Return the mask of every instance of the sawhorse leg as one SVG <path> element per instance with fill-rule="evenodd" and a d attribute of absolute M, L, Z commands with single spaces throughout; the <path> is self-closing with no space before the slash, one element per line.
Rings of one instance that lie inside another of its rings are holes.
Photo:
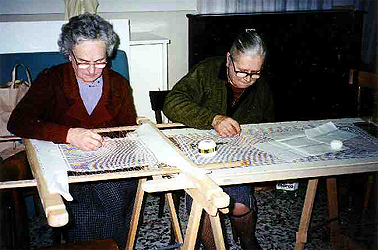
<path fill-rule="evenodd" d="M 168 203 L 169 210 L 172 226 L 173 232 L 175 236 L 176 240 L 177 243 L 182 244 L 184 243 L 183 237 L 179 220 L 173 198 L 172 193 L 166 193 L 165 196 L 165 198 Z"/>
<path fill-rule="evenodd" d="M 338 246 L 338 235 L 339 231 L 338 224 L 338 210 L 337 189 L 337 185 L 336 178 L 327 178 L 327 182 L 328 204 L 329 226 L 332 245 L 332 249 L 337 250 Z"/>
<path fill-rule="evenodd" d="M 129 228 L 129 232 L 126 245 L 125 250 L 131 250 L 134 248 L 139 222 L 140 217 L 142 210 L 142 206 L 145 192 L 142 188 L 142 184 L 146 181 L 145 177 L 139 180 L 134 204 L 133 211 Z M 173 228 L 176 238 L 177 242 L 183 244 L 183 239 L 178 218 L 171 193 L 166 193 L 166 199 L 168 203 L 171 219 L 171 223 L 173 224 Z"/>
<path fill-rule="evenodd" d="M 307 241 L 307 234 L 312 212 L 314 199 L 316 194 L 318 179 L 309 180 L 304 205 L 300 222 L 299 231 L 298 229 L 296 240 L 295 250 L 303 250 L 304 246 Z M 331 234 L 332 249 L 336 250 L 338 246 L 338 234 L 339 230 L 338 225 L 338 216 L 337 193 L 337 187 L 336 178 L 327 178 L 328 207 L 329 221 L 330 221 L 329 226 Z"/>
<path fill-rule="evenodd" d="M 193 199 L 193 201 L 190 214 L 187 227 L 184 241 L 184 245 L 179 249 L 183 250 L 192 250 L 195 248 L 199 227 L 202 215 L 203 207 Z M 211 225 L 217 250 L 226 250 L 225 245 L 219 215 L 219 211 L 216 216 L 210 216 Z"/>
<path fill-rule="evenodd" d="M 139 220 L 142 208 L 143 201 L 144 197 L 144 190 L 142 189 L 142 185 L 146 180 L 144 177 L 143 179 L 139 179 L 138 186 L 137 190 L 134 204 L 133 211 L 130 223 L 128 236 L 126 245 L 125 250 L 132 250 L 134 247 L 135 242 L 137 233 Z"/>
<path fill-rule="evenodd" d="M 210 216 L 210 219 L 215 242 L 217 250 L 225 250 L 224 236 L 223 236 L 221 224 L 219 215 L 219 211 L 218 214 L 215 216 Z"/>
<path fill-rule="evenodd" d="M 312 179 L 310 180 L 309 180 L 307 188 L 306 195 L 303 208 L 298 231 L 296 235 L 296 241 L 295 250 L 303 250 L 304 246 L 307 241 L 307 234 L 310 221 L 312 212 L 313 204 L 316 193 L 318 183 L 318 179 Z"/>

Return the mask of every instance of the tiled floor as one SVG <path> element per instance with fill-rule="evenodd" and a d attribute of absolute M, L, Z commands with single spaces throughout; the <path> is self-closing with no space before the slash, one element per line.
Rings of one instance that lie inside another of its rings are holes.
<path fill-rule="evenodd" d="M 261 245 L 265 250 L 294 249 L 295 238 L 300 218 L 307 185 L 305 181 L 302 181 L 296 193 L 283 193 L 273 189 L 267 189 L 256 191 L 255 195 L 258 203 L 259 211 L 259 215 L 256 235 Z M 339 223 L 342 234 L 354 240 L 355 246 L 351 245 L 348 247 L 341 247 L 338 249 L 378 249 L 373 246 L 376 241 L 377 232 L 376 221 L 374 210 L 375 206 L 370 205 L 368 210 L 363 213 L 361 211 L 361 196 L 359 192 L 349 192 L 350 196 L 346 195 L 341 192 L 339 196 L 339 205 L 340 219 Z M 144 212 L 144 220 L 141 225 L 135 249 L 139 250 L 146 249 L 172 249 L 175 247 L 169 244 L 169 221 L 167 208 L 162 218 L 157 217 L 159 196 L 153 195 L 148 195 Z M 331 249 L 327 223 L 328 214 L 327 201 L 327 195 L 323 178 L 319 181 L 318 191 L 314 202 L 313 214 L 308 235 L 308 240 L 305 249 Z M 47 226 L 43 218 L 34 218 L 31 228 L 32 249 L 37 249 L 41 246 L 52 244 L 52 229 Z M 224 221 L 227 229 L 227 243 L 231 250 L 241 249 L 238 245 L 234 243 L 229 227 L 229 222 L 225 217 Z M 185 212 L 184 202 L 182 198 L 180 208 L 180 218 L 184 231 L 186 226 L 188 216 Z M 361 248 L 355 248 L 359 246 L 364 246 Z"/>

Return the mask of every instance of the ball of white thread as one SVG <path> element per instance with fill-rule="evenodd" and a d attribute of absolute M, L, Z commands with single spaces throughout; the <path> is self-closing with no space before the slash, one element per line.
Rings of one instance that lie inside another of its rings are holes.
<path fill-rule="evenodd" d="M 214 140 L 210 139 L 205 139 L 200 141 L 199 140 L 198 146 L 198 150 L 201 156 L 208 157 L 213 157 L 216 153 L 216 144 Z"/>
<path fill-rule="evenodd" d="M 332 140 L 330 146 L 331 144 L 331 148 L 335 150 L 339 150 L 341 149 L 343 145 L 342 141 L 338 140 Z"/>

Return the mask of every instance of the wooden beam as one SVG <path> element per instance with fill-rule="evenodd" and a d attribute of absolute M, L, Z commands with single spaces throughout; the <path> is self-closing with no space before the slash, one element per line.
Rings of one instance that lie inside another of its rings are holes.
<path fill-rule="evenodd" d="M 42 173 L 41 167 L 37 159 L 36 153 L 29 139 L 25 139 L 24 142 L 27 149 L 27 157 L 29 161 L 34 178 L 37 180 L 37 186 L 39 195 L 41 199 L 42 203 L 46 216 L 49 225 L 53 227 L 59 227 L 63 226 L 67 224 L 69 219 L 68 213 L 61 197 L 59 193 L 50 193 L 48 190 L 47 185 Z"/>

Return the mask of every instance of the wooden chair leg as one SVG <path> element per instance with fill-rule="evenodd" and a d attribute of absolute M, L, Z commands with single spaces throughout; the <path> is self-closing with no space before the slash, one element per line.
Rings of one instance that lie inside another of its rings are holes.
<path fill-rule="evenodd" d="M 16 239 L 14 231 L 15 233 L 14 212 L 13 205 L 11 199 L 11 192 L 8 190 L 0 190 L 0 222 L 1 220 L 0 227 L 0 249 L 14 249 L 15 247 Z"/>
<path fill-rule="evenodd" d="M 369 206 L 370 201 L 372 197 L 371 195 L 372 193 L 374 180 L 374 176 L 375 175 L 371 174 L 369 176 L 368 174 L 368 179 L 366 183 L 364 198 L 364 208 L 363 206 L 364 211 L 367 211 Z"/>
<path fill-rule="evenodd" d="M 7 220 L 6 222 L 2 221 L 1 223 L 4 223 L 4 226 L 10 226 L 5 230 L 9 230 L 12 235 L 12 239 L 13 245 L 12 249 L 24 249 L 28 248 L 30 244 L 29 235 L 29 221 L 27 215 L 26 209 L 26 205 L 24 199 L 24 195 L 28 189 L 23 188 L 21 189 L 16 189 L 3 191 L 2 194 L 3 194 L 0 203 L 6 200 L 7 205 L 11 210 L 8 218 L 2 218 Z M 28 166 L 28 164 L 25 166 L 23 154 L 18 154 L 8 158 L 1 163 L 0 168 L 0 181 L 7 181 L 25 179 L 23 173 Z M 8 197 L 8 200 L 4 199 L 4 197 Z"/>
<path fill-rule="evenodd" d="M 29 220 L 27 216 L 26 206 L 23 195 L 22 190 L 15 190 L 15 189 L 11 191 L 12 193 L 12 201 L 14 205 L 14 218 L 15 230 L 16 246 L 17 246 L 21 249 L 25 249 L 29 247 L 30 246 L 29 229 Z"/>

